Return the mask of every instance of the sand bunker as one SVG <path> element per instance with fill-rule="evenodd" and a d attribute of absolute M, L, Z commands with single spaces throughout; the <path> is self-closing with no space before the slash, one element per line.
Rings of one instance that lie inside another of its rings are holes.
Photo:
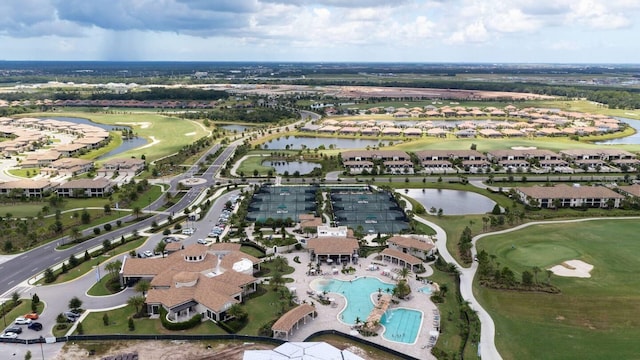
<path fill-rule="evenodd" d="M 126 125 L 134 127 L 138 127 L 138 126 L 142 129 L 150 128 L 151 124 L 150 122 L 117 122 L 114 124 L 121 125 Z"/>
<path fill-rule="evenodd" d="M 591 278 L 590 272 L 594 266 L 584 262 L 580 260 L 570 260 L 564 262 L 549 269 L 556 275 L 561 276 L 568 277 Z"/>
<path fill-rule="evenodd" d="M 192 136 L 196 135 L 196 132 L 188 132 L 190 133 L 186 133 L 183 135 L 188 136 Z"/>

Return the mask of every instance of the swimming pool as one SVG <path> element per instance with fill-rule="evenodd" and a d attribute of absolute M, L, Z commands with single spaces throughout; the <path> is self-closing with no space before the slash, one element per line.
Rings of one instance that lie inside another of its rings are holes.
<path fill-rule="evenodd" d="M 386 339 L 392 341 L 406 343 L 413 343 L 416 341 L 418 333 L 422 323 L 422 311 L 403 308 L 389 309 L 382 317 L 380 323 L 384 326 L 385 330 L 382 336 Z"/>
<path fill-rule="evenodd" d="M 432 294 L 432 290 L 430 286 L 426 286 L 421 288 L 420 287 L 419 291 L 425 294 L 429 294 L 428 295 Z"/>
<path fill-rule="evenodd" d="M 309 285 L 316 291 L 325 291 L 329 293 L 334 293 L 342 295 L 346 298 L 346 306 L 339 315 L 341 321 L 350 325 L 355 325 L 358 318 L 362 323 L 367 319 L 374 307 L 371 295 L 380 291 L 388 294 L 392 293 L 395 284 L 384 282 L 374 277 L 363 277 L 350 281 L 345 281 L 333 279 L 316 279 Z M 406 343 L 412 343 L 416 340 L 422 320 L 422 312 L 405 308 L 389 309 L 382 317 L 380 323 L 386 328 L 382 336 L 387 340 Z"/>
<path fill-rule="evenodd" d="M 350 281 L 344 281 L 333 279 L 319 279 L 315 280 L 310 284 L 313 289 L 317 291 L 325 291 L 342 295 L 346 298 L 347 302 L 346 306 L 340 314 L 340 319 L 344 322 L 351 325 L 355 325 L 357 318 L 364 322 L 367 318 L 374 307 L 371 297 L 371 293 L 377 293 L 379 288 L 384 293 L 391 294 L 396 284 L 383 282 L 377 278 L 373 277 L 363 277 Z"/>

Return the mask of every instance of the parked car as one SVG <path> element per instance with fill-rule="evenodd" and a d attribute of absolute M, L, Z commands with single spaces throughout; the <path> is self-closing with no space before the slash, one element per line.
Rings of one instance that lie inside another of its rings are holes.
<path fill-rule="evenodd" d="M 28 319 L 24 317 L 19 317 L 15 319 L 14 324 L 19 325 L 27 325 L 31 323 L 33 321 L 30 319 Z"/>
<path fill-rule="evenodd" d="M 1 335 L 0 334 L 0 338 L 7 338 L 14 339 L 18 337 L 18 334 L 16 333 L 10 332 L 6 332 Z"/>
<path fill-rule="evenodd" d="M 197 242 L 199 244 L 207 245 L 205 244 L 209 243 L 204 239 L 200 238 L 202 239 L 198 239 Z"/>
<path fill-rule="evenodd" d="M 12 326 L 7 328 L 3 331 L 6 333 L 10 332 L 18 334 L 22 333 L 22 328 L 18 326 Z"/>
<path fill-rule="evenodd" d="M 80 317 L 80 315 L 70 311 L 67 311 L 63 313 L 68 322 L 75 322 L 76 319 Z"/>
<path fill-rule="evenodd" d="M 32 323 L 28 325 L 28 328 L 35 331 L 41 331 L 43 327 L 43 325 L 39 322 L 32 322 Z"/>
<path fill-rule="evenodd" d="M 143 251 L 145 252 L 143 253 L 145 257 L 153 257 L 154 255 L 154 253 L 150 250 L 145 250 L 147 251 Z"/>
<path fill-rule="evenodd" d="M 37 320 L 39 317 L 39 316 L 36 312 L 32 312 L 32 313 L 25 314 L 24 317 L 25 318 L 33 320 Z"/>
<path fill-rule="evenodd" d="M 195 229 L 191 228 L 186 228 L 182 230 L 182 234 L 185 235 L 193 235 L 193 234 L 195 231 Z"/>

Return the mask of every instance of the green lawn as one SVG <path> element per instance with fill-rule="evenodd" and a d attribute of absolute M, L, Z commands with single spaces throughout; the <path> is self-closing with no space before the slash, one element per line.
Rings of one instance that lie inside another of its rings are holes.
<path fill-rule="evenodd" d="M 498 348 L 505 359 L 565 359 L 569 358 L 592 359 L 614 358 L 619 359 L 635 358 L 640 351 L 640 319 L 634 315 L 640 311 L 640 282 L 635 271 L 640 268 L 640 243 L 636 240 L 639 227 L 637 220 L 601 220 L 586 222 L 551 225 L 538 225 L 514 232 L 485 238 L 479 241 L 477 247 L 497 256 L 496 261 L 511 268 L 519 279 L 521 272 L 536 266 L 545 269 L 567 260 L 578 259 L 594 265 L 591 278 L 585 279 L 551 276 L 551 283 L 561 290 L 560 295 L 492 290 L 477 286 L 474 291 L 483 305 L 490 313 L 496 324 L 496 339 Z M 538 281 L 546 281 L 546 274 L 540 273 Z"/>
<path fill-rule="evenodd" d="M 133 316 L 135 309 L 130 306 L 104 312 L 95 312 L 88 315 L 82 323 L 83 325 L 84 334 L 125 334 L 129 333 L 142 334 L 169 334 L 173 333 L 186 334 L 227 334 L 222 329 L 210 321 L 204 321 L 199 325 L 192 329 L 181 331 L 170 331 L 163 328 L 159 319 L 150 319 L 148 318 L 134 319 L 135 331 L 130 331 L 128 327 L 128 317 Z M 109 325 L 105 326 L 103 322 L 103 315 L 107 312 L 109 319 Z"/>
<path fill-rule="evenodd" d="M 41 169 L 37 168 L 21 168 L 19 169 L 12 169 L 8 170 L 9 173 L 15 176 L 26 178 L 31 178 L 39 174 Z"/>
<path fill-rule="evenodd" d="M 242 245 L 240 251 L 253 256 L 257 258 L 261 258 L 265 256 L 265 253 L 263 252 L 262 251 L 250 246 Z"/>
<path fill-rule="evenodd" d="M 254 171 L 258 170 L 259 175 L 264 176 L 268 175 L 268 171 L 271 170 L 275 175 L 275 168 L 268 166 L 263 166 L 262 162 L 270 159 L 270 156 L 261 156 L 261 153 L 252 153 L 242 161 L 238 167 L 237 172 L 238 175 L 244 173 L 244 175 L 249 177 L 254 176 Z"/>
<path fill-rule="evenodd" d="M 22 299 L 20 304 L 12 310 L 4 317 L 0 321 L 0 325 L 4 326 L 6 321 L 7 326 L 12 325 L 17 317 L 19 317 L 31 312 L 31 299 Z M 38 315 L 42 313 L 45 307 L 44 303 L 41 298 L 39 305 L 38 303 L 37 311 Z M 10 298 L 7 303 L 11 303 Z M 26 330 L 26 328 L 22 330 Z"/>
<path fill-rule="evenodd" d="M 129 242 L 124 245 L 121 245 L 113 249 L 107 254 L 101 255 L 100 258 L 95 258 L 84 262 L 64 274 L 60 274 L 52 284 L 61 283 L 76 279 L 90 271 L 94 270 L 96 265 L 109 259 L 116 255 L 128 253 L 130 250 L 135 249 L 142 245 L 147 239 L 146 237 L 133 241 Z M 38 284 L 44 284 L 44 280 L 40 280 Z"/>
<path fill-rule="evenodd" d="M 134 156 L 138 158 L 142 155 L 146 156 L 148 162 L 176 152 L 181 148 L 186 145 L 192 144 L 195 140 L 207 135 L 209 132 L 204 129 L 197 122 L 149 112 L 142 112 L 119 114 L 87 112 L 74 111 L 69 112 L 43 113 L 38 113 L 24 114 L 24 116 L 35 117 L 39 116 L 44 117 L 59 116 L 87 118 L 95 122 L 112 125 L 126 125 L 131 126 L 134 132 L 140 136 L 147 138 L 151 144 L 151 136 L 160 142 L 158 144 L 142 149 L 135 149 L 116 155 L 118 157 L 129 157 Z"/>
<path fill-rule="evenodd" d="M 107 273 L 108 274 L 101 274 L 101 279 L 92 286 L 87 292 L 88 295 L 93 296 L 107 296 L 115 294 L 108 288 L 107 284 L 112 282 L 113 277 Z"/>
<path fill-rule="evenodd" d="M 249 317 L 248 324 L 237 334 L 252 335 L 257 335 L 260 328 L 265 324 L 278 318 L 282 315 L 281 310 L 282 310 L 281 305 L 283 302 L 279 291 L 274 291 L 271 286 L 264 286 L 265 294 L 245 300 L 244 308 L 247 309 Z"/>

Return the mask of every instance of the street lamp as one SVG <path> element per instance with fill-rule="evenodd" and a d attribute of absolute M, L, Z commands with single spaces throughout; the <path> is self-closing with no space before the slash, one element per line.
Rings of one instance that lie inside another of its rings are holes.
<path fill-rule="evenodd" d="M 43 360 L 45 359 L 44 356 L 43 345 L 44 339 L 41 335 L 39 339 L 40 341 L 41 352 L 42 358 Z"/>

